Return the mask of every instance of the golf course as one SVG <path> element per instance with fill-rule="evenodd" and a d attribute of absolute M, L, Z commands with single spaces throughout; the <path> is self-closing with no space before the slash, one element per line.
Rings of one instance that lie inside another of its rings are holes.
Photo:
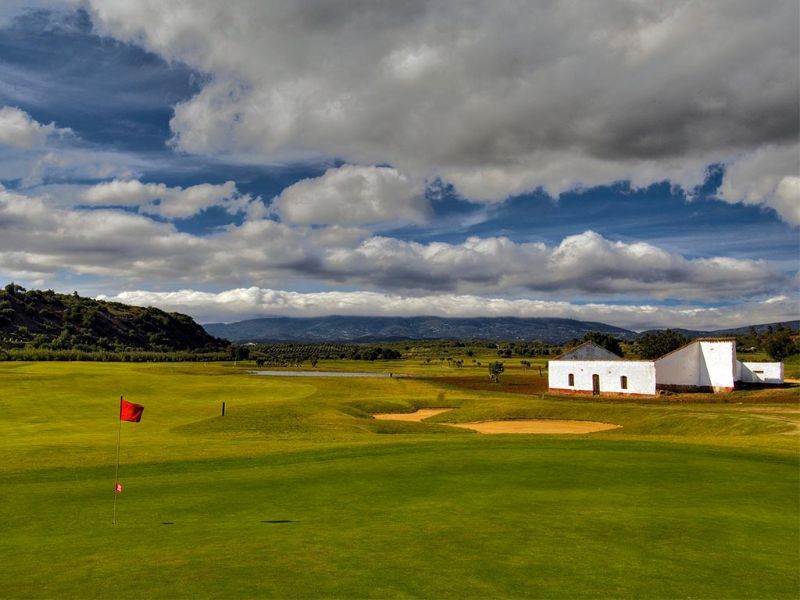
<path fill-rule="evenodd" d="M 451 367 L 439 361 L 321 361 L 314 371 L 392 373 L 390 377 L 258 376 L 253 363 L 110 363 L 0 362 L 0 598 L 797 598 L 800 590 L 799 464 L 800 386 L 642 399 L 549 396 L 545 360 L 537 359 L 531 369 L 509 364 L 499 383 L 489 382 L 485 366 Z M 604 430 L 530 434 L 475 431 L 470 424 L 520 421 L 604 424 Z M 141 422 L 119 422 L 119 398 L 145 406 Z M 114 491 L 118 435 L 121 494 Z M 419 409 L 441 409 L 411 417 Z"/>

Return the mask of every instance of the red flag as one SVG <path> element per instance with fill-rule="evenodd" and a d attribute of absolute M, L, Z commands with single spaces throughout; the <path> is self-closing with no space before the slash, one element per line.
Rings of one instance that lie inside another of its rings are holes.
<path fill-rule="evenodd" d="M 140 422 L 144 407 L 141 405 L 129 402 L 122 399 L 120 401 L 120 420 L 135 422 Z"/>
<path fill-rule="evenodd" d="M 115 492 L 118 493 L 122 493 L 123 487 L 121 483 L 117 482 L 115 485 Z"/>

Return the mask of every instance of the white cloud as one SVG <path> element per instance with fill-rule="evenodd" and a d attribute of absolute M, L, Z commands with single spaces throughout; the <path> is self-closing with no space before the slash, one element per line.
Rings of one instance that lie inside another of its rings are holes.
<path fill-rule="evenodd" d="M 541 186 L 553 194 L 574 188 L 628 179 L 640 186 L 669 179 L 689 189 L 702 181 L 708 163 L 726 162 L 766 145 L 796 143 L 798 127 L 798 3 L 794 0 L 755 3 L 750 0 L 609 0 L 601 10 L 587 10 L 583 3 L 561 0 L 535 5 L 507 0 L 476 0 L 320 3 L 313 0 L 199 0 L 190 5 L 157 1 L 88 0 L 97 31 L 133 42 L 211 75 L 208 84 L 193 98 L 177 106 L 171 123 L 177 147 L 194 153 L 249 155 L 264 160 L 303 152 L 340 158 L 355 164 L 389 164 L 420 181 L 441 175 L 472 199 L 493 200 Z"/>
<path fill-rule="evenodd" d="M 781 279 L 765 262 L 718 257 L 688 259 L 643 242 L 629 243 L 610 241 L 591 230 L 581 234 L 565 237 L 558 246 L 550 247 L 540 243 L 516 243 L 504 237 L 484 238 L 472 237 L 460 244 L 437 243 L 423 244 L 382 237 L 370 237 L 354 248 L 345 247 L 329 251 L 323 264 L 329 276 L 365 284 L 376 284 L 385 288 L 413 291 L 428 290 L 450 290 L 475 293 L 491 291 L 531 290 L 541 292 L 580 293 L 663 298 L 718 298 L 756 294 L 775 286 Z"/>
<path fill-rule="evenodd" d="M 0 143 L 17 148 L 30 149 L 43 147 L 50 136 L 67 134 L 72 131 L 67 128 L 58 128 L 54 123 L 42 124 L 33 119 L 25 112 L 15 107 L 5 106 L 0 108 Z"/>
<path fill-rule="evenodd" d="M 794 225 L 800 225 L 800 143 L 786 146 L 765 146 L 739 159 L 727 168 L 719 193 L 721 198 L 729 202 L 762 205 L 773 209 L 787 222 Z"/>
<path fill-rule="evenodd" d="M 344 225 L 424 223 L 430 216 L 430 207 L 424 195 L 422 182 L 414 182 L 394 169 L 386 167 L 344 165 L 338 168 L 328 169 L 322 176 L 303 180 L 284 189 L 272 205 L 284 222 L 303 225 L 322 224 L 340 224 Z"/>
<path fill-rule="evenodd" d="M 145 216 L 115 209 L 68 209 L 54 205 L 45 198 L 27 196 L 0 189 L 0 272 L 12 277 L 33 273 L 43 276 L 65 272 L 75 274 L 100 276 L 124 281 L 185 281 L 194 283 L 216 281 L 236 284 L 245 281 L 284 281 L 318 275 L 322 252 L 346 245 L 356 244 L 368 234 L 361 230 L 339 227 L 317 229 L 295 228 L 269 220 L 246 221 L 240 226 L 234 226 L 204 237 L 178 231 L 172 223 L 159 223 Z"/>
<path fill-rule="evenodd" d="M 145 183 L 135 180 L 114 180 L 98 184 L 85 190 L 80 197 L 88 205 L 113 206 L 137 206 L 142 213 L 162 216 L 166 218 L 188 218 L 213 206 L 223 206 L 228 212 L 235 213 L 245 211 L 253 200 L 249 195 L 240 195 L 234 181 L 229 181 L 223 184 L 199 184 L 187 188 L 169 187 L 162 183 Z"/>
<path fill-rule="evenodd" d="M 537 292 L 541 294 L 636 298 L 739 298 L 763 294 L 788 283 L 765 262 L 718 257 L 688 259 L 643 242 L 631 243 L 609 240 L 591 231 L 565 238 L 556 246 L 534 243 L 517 243 L 503 237 L 472 237 L 459 244 L 436 242 L 425 244 L 372 235 L 364 229 L 336 225 L 323 227 L 292 226 L 266 219 L 254 219 L 203 237 L 181 232 L 169 223 L 158 223 L 145 216 L 115 209 L 70 209 L 51 204 L 48 200 L 0 190 L 0 272 L 49 274 L 65 272 L 103 276 L 125 281 L 200 282 L 267 285 L 290 281 L 344 284 L 420 294 L 441 291 L 476 294 Z M 118 197 L 129 203 L 148 201 L 137 185 L 130 188 Z M 101 193 L 94 200 L 106 201 Z"/>
<path fill-rule="evenodd" d="M 43 147 L 27 149 L 0 144 L 0 181 L 19 180 L 26 189 L 34 188 L 43 184 L 56 185 L 77 180 L 96 180 L 113 178 L 128 179 L 138 176 L 142 171 L 163 168 L 163 163 L 148 158 L 127 153 L 83 147 L 75 145 L 60 144 L 55 148 L 52 142 Z"/>
<path fill-rule="evenodd" d="M 186 289 L 172 292 L 127 291 L 112 295 L 103 295 L 98 298 L 132 304 L 156 306 L 165 310 L 188 313 L 202 322 L 231 321 L 260 316 L 306 317 L 332 315 L 375 316 L 408 316 L 431 315 L 450 317 L 500 316 L 569 318 L 603 322 L 637 330 L 659 327 L 678 327 L 703 330 L 709 330 L 796 319 L 797 302 L 782 295 L 759 302 L 749 302 L 716 308 L 688 306 L 670 307 L 653 305 L 577 304 L 566 302 L 498 298 L 449 294 L 410 296 L 366 291 L 299 292 L 249 287 L 214 293 Z"/>

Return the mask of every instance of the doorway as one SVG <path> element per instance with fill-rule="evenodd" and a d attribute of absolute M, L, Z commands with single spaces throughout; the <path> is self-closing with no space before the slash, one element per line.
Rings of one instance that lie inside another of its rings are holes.
<path fill-rule="evenodd" d="M 597 374 L 593 374 L 592 377 L 592 387 L 593 385 L 592 391 L 593 395 L 599 395 L 600 393 L 600 382 L 599 375 Z"/>

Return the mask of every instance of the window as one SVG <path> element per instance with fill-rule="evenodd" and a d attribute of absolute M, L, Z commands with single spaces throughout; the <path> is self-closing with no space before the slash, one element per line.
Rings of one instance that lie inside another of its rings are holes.
<path fill-rule="evenodd" d="M 628 387 L 628 380 L 627 376 L 621 376 L 620 381 L 621 389 L 627 389 Z"/>
<path fill-rule="evenodd" d="M 570 373 L 569 375 L 568 373 L 568 385 L 574 387 L 575 383 L 574 382 L 574 374 Z"/>

